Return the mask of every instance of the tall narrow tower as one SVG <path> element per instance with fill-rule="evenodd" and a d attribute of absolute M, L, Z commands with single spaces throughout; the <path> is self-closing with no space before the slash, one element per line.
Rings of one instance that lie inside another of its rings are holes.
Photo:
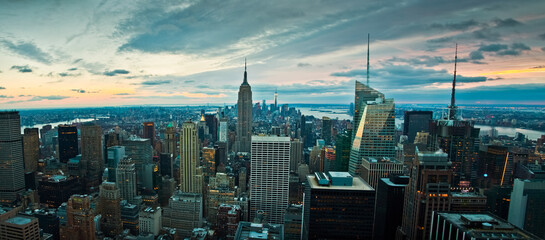
<path fill-rule="evenodd" d="M 275 93 L 274 96 L 275 100 L 274 107 L 276 111 L 278 109 L 278 105 L 277 101 L 278 97 L 277 89 L 275 89 Z"/>
<path fill-rule="evenodd" d="M 247 80 L 246 61 L 245 63 L 245 67 L 243 83 L 241 85 L 239 89 L 237 107 L 238 112 L 237 129 L 236 128 L 237 133 L 235 145 L 235 150 L 238 152 L 250 152 L 252 129 L 252 94 L 251 87 L 248 83 Z"/>
<path fill-rule="evenodd" d="M 102 139 L 102 128 L 98 125 L 90 123 L 92 124 L 84 124 L 81 129 L 81 149 L 82 159 L 81 159 L 84 171 L 86 186 L 87 191 L 98 191 L 98 187 L 101 183 L 101 179 L 104 166 L 104 159 Z"/>
<path fill-rule="evenodd" d="M 455 105 L 455 93 L 456 79 L 456 75 L 457 57 L 457 43 L 456 46 L 455 55 L 454 74 L 452 86 L 451 101 L 449 108 L 449 120 L 456 120 L 457 118 L 456 114 L 457 112 L 457 108 Z"/>

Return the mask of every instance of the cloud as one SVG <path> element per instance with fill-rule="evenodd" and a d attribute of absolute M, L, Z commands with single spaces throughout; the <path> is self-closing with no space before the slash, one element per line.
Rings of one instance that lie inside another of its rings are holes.
<path fill-rule="evenodd" d="M 34 71 L 27 65 L 21 66 L 15 65 L 10 68 L 11 69 L 15 69 L 22 73 L 26 73 Z"/>
<path fill-rule="evenodd" d="M 513 27 L 517 26 L 522 25 L 522 23 L 512 18 L 502 19 L 497 18 L 497 19 L 494 20 L 494 23 L 496 23 L 496 27 Z"/>
<path fill-rule="evenodd" d="M 480 60 L 484 59 L 484 57 L 482 53 L 483 52 L 477 51 L 473 51 L 469 54 L 469 58 L 472 60 Z"/>
<path fill-rule="evenodd" d="M 436 38 L 427 40 L 428 43 L 442 43 L 451 42 L 455 39 L 452 37 L 442 37 L 440 38 Z"/>
<path fill-rule="evenodd" d="M 480 24 L 479 23 L 472 19 L 471 20 L 461 21 L 463 22 L 451 23 L 447 23 L 443 24 L 435 23 L 430 26 L 433 28 L 437 28 L 449 30 L 453 30 L 457 31 L 466 30 L 471 27 L 477 26 Z"/>
<path fill-rule="evenodd" d="M 484 45 L 478 48 L 479 51 L 490 52 L 497 52 L 501 50 L 504 50 L 508 48 L 508 45 L 502 44 L 492 44 L 488 45 Z"/>
<path fill-rule="evenodd" d="M 421 55 L 423 56 L 419 56 L 412 58 L 407 59 L 405 58 L 400 58 L 394 57 L 387 60 L 389 62 L 399 62 L 406 63 L 410 65 L 423 65 L 427 67 L 431 67 L 436 66 L 440 64 L 447 63 L 454 63 L 454 59 L 450 60 L 445 60 L 443 57 L 437 56 L 434 57 L 426 55 Z M 465 62 L 469 61 L 466 59 L 460 58 L 459 57 L 458 62 Z"/>
<path fill-rule="evenodd" d="M 485 40 L 490 41 L 499 41 L 500 39 L 500 34 L 491 30 L 487 28 L 482 28 L 484 29 L 477 30 L 472 32 L 472 36 L 477 39 Z"/>
<path fill-rule="evenodd" d="M 74 73 L 62 72 L 57 74 L 62 77 L 73 76 L 71 77 L 75 76 L 79 76 L 82 74 L 80 73 Z"/>
<path fill-rule="evenodd" d="M 126 70 L 122 69 L 116 69 L 112 71 L 106 71 L 102 74 L 104 75 L 109 76 L 115 76 L 119 74 L 129 74 L 130 72 Z"/>
<path fill-rule="evenodd" d="M 542 47 L 541 49 L 544 53 L 545 51 L 545 47 Z"/>
<path fill-rule="evenodd" d="M 298 62 L 297 67 L 301 68 L 306 67 L 308 67 L 313 66 L 309 63 L 299 63 Z"/>
<path fill-rule="evenodd" d="M 78 93 L 85 93 L 87 92 L 83 89 L 71 89 L 71 91 L 74 91 Z"/>
<path fill-rule="evenodd" d="M 187 84 L 195 82 L 194 80 L 186 80 L 183 82 Z"/>
<path fill-rule="evenodd" d="M 4 87 L 0 86 L 0 90 L 3 90 L 7 88 Z"/>
<path fill-rule="evenodd" d="M 65 99 L 70 98 L 69 96 L 51 95 L 49 96 L 36 96 L 29 100 L 27 101 L 34 101 L 51 100 L 61 100 Z"/>
<path fill-rule="evenodd" d="M 130 93 L 115 93 L 117 94 L 113 94 L 116 95 L 122 96 L 131 95 Z"/>
<path fill-rule="evenodd" d="M 75 67 L 74 68 L 70 68 L 66 70 L 68 71 L 74 71 L 79 69 Z"/>
<path fill-rule="evenodd" d="M 7 98 L 13 98 L 13 96 L 0 95 L 0 98 L 4 99 Z"/>
<path fill-rule="evenodd" d="M 13 42 L 6 40 L 2 40 L 0 42 L 10 50 L 15 53 L 24 57 L 30 59 L 46 64 L 50 64 L 53 58 L 47 53 L 42 50 L 38 47 L 32 42 L 27 42 L 21 41 L 17 42 Z"/>
<path fill-rule="evenodd" d="M 526 45 L 522 43 L 513 43 L 510 48 L 510 49 L 497 52 L 497 55 L 500 56 L 517 56 L 521 54 L 522 54 L 522 52 L 531 50 L 531 48 Z"/>
<path fill-rule="evenodd" d="M 532 49 L 528 46 L 522 43 L 513 43 L 511 46 L 512 49 L 516 50 L 520 50 L 524 51 L 526 50 L 530 50 Z"/>
<path fill-rule="evenodd" d="M 141 85 L 152 86 L 159 85 L 170 84 L 171 82 L 171 80 L 150 80 L 148 81 L 144 81 L 140 83 Z"/>

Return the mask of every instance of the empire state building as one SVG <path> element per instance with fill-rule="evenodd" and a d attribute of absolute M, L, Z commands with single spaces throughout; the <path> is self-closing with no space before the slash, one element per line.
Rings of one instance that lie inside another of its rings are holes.
<path fill-rule="evenodd" d="M 238 114 L 237 126 L 236 130 L 237 132 L 235 146 L 235 150 L 238 152 L 250 152 L 251 146 L 252 124 L 252 94 L 251 87 L 247 81 L 246 62 L 243 82 L 239 89 L 237 106 Z"/>

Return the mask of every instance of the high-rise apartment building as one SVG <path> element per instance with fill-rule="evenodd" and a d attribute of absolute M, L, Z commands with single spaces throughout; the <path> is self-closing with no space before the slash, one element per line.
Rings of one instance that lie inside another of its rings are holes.
<path fill-rule="evenodd" d="M 528 180 L 516 179 L 514 185 L 513 190 L 511 194 L 508 221 L 512 224 L 536 235 L 541 238 L 545 239 L 545 180 L 544 176 L 540 175 L 534 179 Z"/>
<path fill-rule="evenodd" d="M 134 203 L 135 201 L 137 187 L 136 186 L 136 170 L 135 163 L 129 158 L 123 158 L 118 164 L 116 170 L 116 184 L 120 191 L 120 196 L 122 200 L 126 200 L 127 202 Z"/>
<path fill-rule="evenodd" d="M 394 104 L 393 99 L 385 99 L 383 94 L 375 90 L 356 81 L 356 109 L 354 117 L 354 127 L 352 145 L 350 154 L 349 171 L 352 174 L 357 174 L 361 165 L 363 157 L 373 157 L 377 158 L 386 157 L 392 158 L 395 157 L 395 133 Z"/>
<path fill-rule="evenodd" d="M 427 239 L 429 235 L 433 211 L 450 211 L 450 190 L 452 178 L 451 162 L 448 159 L 447 154 L 440 150 L 435 152 L 427 151 L 420 151 L 416 147 L 416 157 L 412 165 L 410 172 L 410 180 L 405 193 L 405 200 L 403 210 L 403 214 L 402 225 L 397 234 L 400 236 L 405 236 L 411 240 L 422 240 Z"/>
<path fill-rule="evenodd" d="M 78 146 L 78 134 L 76 126 L 70 125 L 58 125 L 58 150 L 59 160 L 63 163 L 67 163 L 69 159 L 74 157 L 78 155 L 79 151 Z"/>
<path fill-rule="evenodd" d="M 433 118 L 433 111 L 406 111 L 404 115 L 403 135 L 408 136 L 408 143 L 414 143 L 415 138 L 418 132 L 429 132 L 429 128 L 430 122 Z"/>
<path fill-rule="evenodd" d="M 103 182 L 100 186 L 99 200 L 97 209 L 97 213 L 101 215 L 100 224 L 100 228 L 104 235 L 108 237 L 114 238 L 123 231 L 122 225 L 121 214 L 121 209 L 120 202 L 121 200 L 120 191 L 116 184 L 112 182 Z"/>
<path fill-rule="evenodd" d="M 83 124 L 81 130 L 81 156 L 82 156 L 80 164 L 82 167 L 82 172 L 85 184 L 86 191 L 90 192 L 94 191 L 98 191 L 98 186 L 100 185 L 103 171 L 104 167 L 104 159 L 102 139 L 102 128 L 98 125 L 90 123 L 92 124 Z"/>
<path fill-rule="evenodd" d="M 87 195 L 74 195 L 67 201 L 66 212 L 66 223 L 60 226 L 60 240 L 70 240 L 74 239 L 83 240 L 95 240 L 96 229 L 94 220 L 95 216 L 91 207 L 91 197 Z"/>
<path fill-rule="evenodd" d="M 265 212 L 265 217 L 269 223 L 281 224 L 284 213 L 288 206 L 289 190 L 289 175 L 290 153 L 290 137 L 266 136 L 252 136 L 251 159 L 250 190 L 250 219 L 253 219 L 257 211 L 261 210 Z"/>
<path fill-rule="evenodd" d="M 192 122 L 184 122 L 182 126 L 180 137 L 180 190 L 186 193 L 202 193 L 202 175 L 200 176 L 197 175 L 197 167 L 199 163 L 199 142 L 198 140 L 196 124 Z"/>
<path fill-rule="evenodd" d="M 24 131 L 23 140 L 24 148 L 23 146 L 24 152 L 24 158 L 25 172 L 35 172 L 37 169 L 38 161 L 40 157 L 40 146 L 39 139 L 38 128 L 25 128 Z"/>
<path fill-rule="evenodd" d="M 23 138 L 20 132 L 20 119 L 19 112 L 15 111 L 8 111 L 4 112 L 0 112 L 0 194 L 0 203 L 8 203 L 16 200 L 18 195 L 22 194 L 25 188 L 24 162 L 23 149 Z"/>
<path fill-rule="evenodd" d="M 245 64 L 244 78 L 242 83 L 239 89 L 237 107 L 237 122 L 236 133 L 235 152 L 250 152 L 252 138 L 252 124 L 253 120 L 252 115 L 252 94 L 251 87 L 248 83 L 247 78 L 246 66 Z"/>
<path fill-rule="evenodd" d="M 307 181 L 305 187 L 303 219 L 303 239 L 363 239 L 372 238 L 373 230 L 375 195 L 375 190 L 359 177 L 354 177 L 347 172 L 317 172 L 313 175 L 307 175 Z"/>

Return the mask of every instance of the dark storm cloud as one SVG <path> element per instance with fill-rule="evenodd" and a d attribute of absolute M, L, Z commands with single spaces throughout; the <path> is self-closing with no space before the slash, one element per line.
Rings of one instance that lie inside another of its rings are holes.
<path fill-rule="evenodd" d="M 499 41 L 500 39 L 500 34 L 487 28 L 482 28 L 484 29 L 477 30 L 472 32 L 472 36 L 477 39 L 481 40 L 494 41 Z"/>
<path fill-rule="evenodd" d="M 497 52 L 501 50 L 506 50 L 508 47 L 508 45 L 502 44 L 492 44 L 488 45 L 484 45 L 478 48 L 479 51 L 488 52 Z"/>
<path fill-rule="evenodd" d="M 34 71 L 27 65 L 21 66 L 15 65 L 10 68 L 10 69 L 14 69 L 17 70 L 22 73 L 28 73 Z"/>
<path fill-rule="evenodd" d="M 450 30 L 455 30 L 457 31 L 462 30 L 466 30 L 471 27 L 478 26 L 479 24 L 478 22 L 472 19 L 470 20 L 454 23 L 445 23 L 443 24 L 439 23 L 435 23 L 431 25 L 432 28 L 436 28 Z"/>
<path fill-rule="evenodd" d="M 480 60 L 484 59 L 484 57 L 482 53 L 483 52 L 477 51 L 473 51 L 469 54 L 469 58 L 472 60 Z"/>
<path fill-rule="evenodd" d="M 140 83 L 141 85 L 150 86 L 163 85 L 172 83 L 171 82 L 171 80 L 150 80 L 148 81 L 144 81 Z"/>
<path fill-rule="evenodd" d="M 502 50 L 497 52 L 497 55 L 500 56 L 517 56 L 521 54 L 525 51 L 528 51 L 532 49 L 528 46 L 522 43 L 513 43 L 510 47 L 509 49 Z"/>
<path fill-rule="evenodd" d="M 119 74 L 129 74 L 130 72 L 126 70 L 122 69 L 116 69 L 112 71 L 106 71 L 102 74 L 104 75 L 109 76 L 115 76 Z"/>
<path fill-rule="evenodd" d="M 38 47 L 32 42 L 27 42 L 21 41 L 17 42 L 13 42 L 5 40 L 1 40 L 0 43 L 1 43 L 10 50 L 15 53 L 24 57 L 43 63 L 48 64 L 52 62 L 52 57 L 47 53 L 42 50 Z"/>
<path fill-rule="evenodd" d="M 503 19 L 499 19 L 499 18 L 494 20 L 494 23 L 496 23 L 496 27 L 513 27 L 517 26 L 522 25 L 522 23 L 512 18 Z"/>

